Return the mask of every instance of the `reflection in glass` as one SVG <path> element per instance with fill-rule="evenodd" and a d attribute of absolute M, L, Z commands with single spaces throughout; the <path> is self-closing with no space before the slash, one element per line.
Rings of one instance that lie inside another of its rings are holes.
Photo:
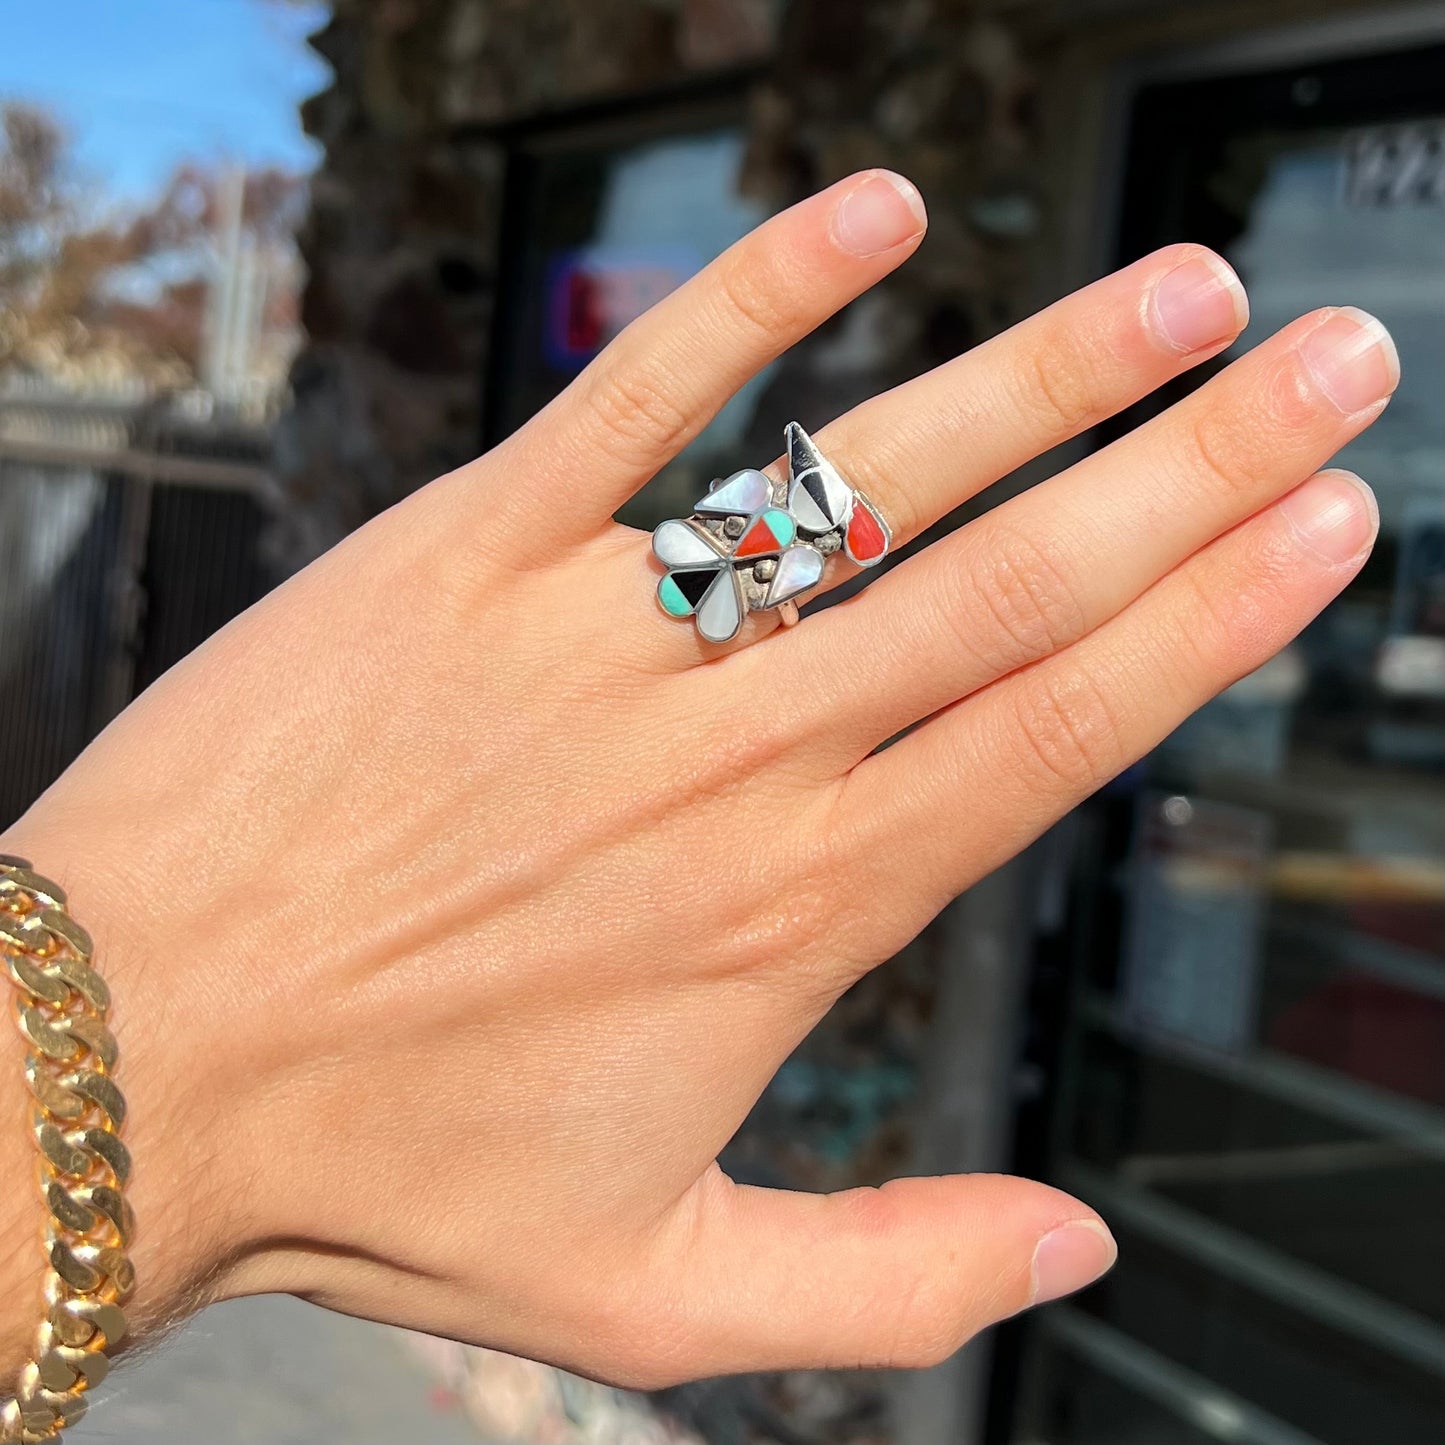
<path fill-rule="evenodd" d="M 1035 1435 L 1057 1443 L 1246 1439 L 1293 1445 L 1413 1445 L 1445 1434 L 1445 840 L 1445 117 L 1319 120 L 1288 112 L 1278 82 L 1239 80 L 1230 95 L 1154 92 L 1154 139 L 1137 143 L 1153 165 L 1134 205 L 1138 247 L 1188 237 L 1220 246 L 1240 272 L 1251 297 L 1252 323 L 1233 356 L 1311 308 L 1351 302 L 1381 317 L 1403 358 L 1402 385 L 1382 419 L 1335 460 L 1365 476 L 1380 498 L 1381 540 L 1360 578 L 1285 652 L 1203 709 L 1090 809 L 1085 826 L 1109 865 L 1081 864 L 1090 899 L 1071 1015 L 1052 1177 L 1102 1210 L 1120 1236 L 1121 1264 L 1107 1282 L 1035 1329 L 1026 1358 L 1023 1415 Z M 1223 119 L 1209 136 L 1182 121 L 1206 111 Z M 1241 95 L 1279 121 L 1251 123 Z M 1312 106 L 1331 86 L 1313 76 Z"/>

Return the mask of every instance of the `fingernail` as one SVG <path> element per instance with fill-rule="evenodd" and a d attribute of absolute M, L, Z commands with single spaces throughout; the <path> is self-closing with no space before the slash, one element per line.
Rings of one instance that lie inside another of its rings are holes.
<path fill-rule="evenodd" d="M 1378 530 L 1378 506 L 1372 490 L 1355 474 L 1342 470 L 1332 470 L 1315 476 L 1280 501 L 1278 505 L 1300 542 L 1332 564 L 1353 561 L 1371 544 Z"/>
<path fill-rule="evenodd" d="M 1066 1296 L 1095 1281 L 1111 1268 L 1117 1257 L 1117 1247 L 1111 1234 L 1103 1224 L 1094 1220 L 1080 1220 L 1054 1229 L 1039 1241 L 1033 1256 L 1031 1306 Z"/>
<path fill-rule="evenodd" d="M 1392 394 L 1398 382 L 1400 369 L 1397 350 L 1388 332 L 1376 318 L 1357 308 L 1345 306 L 1308 334 L 1301 343 L 1301 356 L 1320 390 L 1343 412 L 1350 415 L 1373 405 Z"/>
<path fill-rule="evenodd" d="M 927 225 L 926 211 L 920 192 L 906 178 L 889 171 L 876 171 L 845 195 L 835 213 L 833 225 L 834 236 L 840 248 L 860 258 L 880 254 L 920 234 Z"/>
<path fill-rule="evenodd" d="M 1229 338 L 1241 331 L 1248 320 L 1248 301 L 1243 287 L 1233 269 L 1221 258 L 1212 254 L 1194 257 L 1171 270 L 1156 283 L 1151 300 L 1152 315 L 1158 332 L 1178 351 L 1190 352 Z"/>

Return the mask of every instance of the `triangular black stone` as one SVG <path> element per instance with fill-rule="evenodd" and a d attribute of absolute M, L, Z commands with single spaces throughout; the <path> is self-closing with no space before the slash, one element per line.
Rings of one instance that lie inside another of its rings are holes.
<path fill-rule="evenodd" d="M 790 477 L 796 479 L 806 472 L 819 466 L 822 460 L 821 455 L 810 437 L 798 423 L 790 422 L 787 428 L 787 438 L 789 454 Z"/>
<path fill-rule="evenodd" d="M 690 606 L 695 609 L 717 575 L 717 568 L 696 570 L 674 571 L 670 576 Z"/>

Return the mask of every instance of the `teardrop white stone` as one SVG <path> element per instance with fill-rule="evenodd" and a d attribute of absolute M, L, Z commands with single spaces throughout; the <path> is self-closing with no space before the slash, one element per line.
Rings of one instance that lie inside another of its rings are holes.
<path fill-rule="evenodd" d="M 765 506 L 771 498 L 771 484 L 763 473 L 754 469 L 745 469 L 731 475 L 696 504 L 695 510 L 700 514 L 717 515 L 749 515 Z"/>
<path fill-rule="evenodd" d="M 733 568 L 729 566 L 722 569 L 695 610 L 695 618 L 699 633 L 708 641 L 719 643 L 729 641 L 738 634 L 742 619 L 742 603 L 739 585 Z"/>
<path fill-rule="evenodd" d="M 668 520 L 660 524 L 653 533 L 652 548 L 657 559 L 668 567 L 704 566 L 719 561 L 719 550 L 695 528 L 680 520 Z"/>
<path fill-rule="evenodd" d="M 767 608 L 775 607 L 816 585 L 821 578 L 826 560 L 817 550 L 808 546 L 796 546 L 786 550 L 780 557 L 764 603 Z"/>

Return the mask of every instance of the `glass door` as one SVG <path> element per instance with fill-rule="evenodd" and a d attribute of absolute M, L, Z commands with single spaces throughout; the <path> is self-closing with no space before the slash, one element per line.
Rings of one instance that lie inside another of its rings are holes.
<path fill-rule="evenodd" d="M 1186 237 L 1216 246 L 1238 267 L 1253 300 L 1247 346 L 1312 306 L 1353 303 L 1379 314 L 1403 356 L 1403 383 L 1384 419 L 1337 458 L 1375 486 L 1383 515 L 1380 544 L 1361 577 L 1292 647 L 1213 703 L 1080 814 L 1072 918 L 1057 952 L 1060 1001 L 1047 1059 L 1054 1103 L 1042 1150 L 1021 1160 L 1098 1207 L 1119 1234 L 1121 1263 L 1106 1284 L 1028 1324 L 1001 1437 L 1057 1445 L 1184 1445 L 1221 1440 L 1267 1445 L 1423 1445 L 1445 1439 L 1445 83 L 1445 46 L 1284 71 L 1156 86 L 1135 98 L 1124 196 L 1121 260 Z"/>

